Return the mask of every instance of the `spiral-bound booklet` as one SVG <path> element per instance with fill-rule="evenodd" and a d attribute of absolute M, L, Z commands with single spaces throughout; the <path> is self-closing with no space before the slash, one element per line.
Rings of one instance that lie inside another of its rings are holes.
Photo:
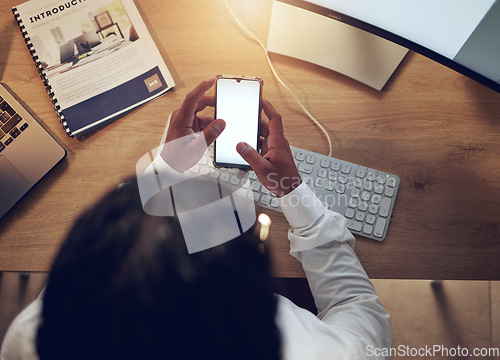
<path fill-rule="evenodd" d="M 132 0 L 30 0 L 12 9 L 26 43 L 63 126 L 69 136 L 78 136 L 124 114 L 172 89 L 175 84 L 164 61 Z"/>

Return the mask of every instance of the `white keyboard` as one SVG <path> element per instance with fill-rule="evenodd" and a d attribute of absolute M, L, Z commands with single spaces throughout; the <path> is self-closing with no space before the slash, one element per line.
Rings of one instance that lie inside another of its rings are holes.
<path fill-rule="evenodd" d="M 385 239 L 400 182 L 397 176 L 338 159 L 330 157 L 306 150 L 291 146 L 296 165 L 303 180 L 313 191 L 328 209 L 335 211 L 345 216 L 348 221 L 347 226 L 351 232 L 368 238 L 380 241 Z M 189 171 L 213 177 L 236 186 L 240 185 L 241 180 L 237 178 L 238 169 L 214 168 L 212 161 L 213 147 L 209 147 L 209 153 L 204 155 L 198 164 Z M 276 196 L 267 190 L 259 181 L 254 172 L 250 170 L 249 175 L 250 182 L 245 184 L 249 198 L 254 200 L 259 206 L 281 212 Z"/>

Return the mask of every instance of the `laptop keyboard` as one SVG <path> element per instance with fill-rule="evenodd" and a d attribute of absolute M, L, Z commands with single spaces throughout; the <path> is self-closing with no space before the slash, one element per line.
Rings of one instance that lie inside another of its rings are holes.
<path fill-rule="evenodd" d="M 15 109 L 15 105 L 9 103 L 4 99 L 0 96 L 0 152 L 1 152 L 14 141 L 17 137 L 21 135 L 24 130 L 29 126 L 27 122 L 17 113 Z"/>

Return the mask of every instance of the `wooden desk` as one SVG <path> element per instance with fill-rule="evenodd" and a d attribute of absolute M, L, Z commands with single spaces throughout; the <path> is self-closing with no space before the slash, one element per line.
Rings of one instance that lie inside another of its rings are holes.
<path fill-rule="evenodd" d="M 415 53 L 409 53 L 383 91 L 379 92 L 334 72 L 304 62 L 275 55 L 271 56 L 278 72 L 312 113 L 324 124 L 334 140 L 334 156 L 400 175 L 401 185 L 387 238 L 381 243 L 359 237 L 355 250 L 371 278 L 500 279 L 500 95 L 453 71 Z M 134 174 L 136 160 L 159 143 L 168 114 L 179 106 L 186 93 L 203 79 L 219 73 L 255 75 L 265 78 L 264 94 L 283 115 L 286 134 L 291 144 L 322 153 L 328 153 L 327 142 L 319 130 L 305 117 L 289 95 L 273 78 L 259 46 L 244 34 L 229 16 L 222 0 L 196 0 L 136 1 L 177 83 L 175 91 L 138 109 L 102 129 L 84 141 L 69 138 L 64 134 L 14 20 L 8 14 L 17 1 L 0 0 L 0 5 L 6 15 L 0 19 L 0 73 L 7 84 L 68 150 L 68 157 L 34 188 L 0 223 L 0 270 L 47 271 L 59 245 L 78 214 L 128 175 Z M 271 243 L 277 276 L 292 277 L 304 276 L 300 264 L 288 254 L 287 225 L 282 214 L 272 213 Z M 229 0 L 244 23 L 266 42 L 272 0 Z"/>

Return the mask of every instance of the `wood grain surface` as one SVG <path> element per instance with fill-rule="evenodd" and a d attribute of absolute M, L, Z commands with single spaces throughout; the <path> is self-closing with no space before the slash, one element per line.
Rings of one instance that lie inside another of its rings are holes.
<path fill-rule="evenodd" d="M 279 74 L 309 110 L 325 127 L 332 137 L 335 157 L 399 175 L 402 180 L 386 241 L 380 242 L 358 237 L 356 251 L 369 276 L 373 278 L 480 279 L 500 280 L 500 94 L 416 53 L 410 51 L 382 91 L 377 91 L 335 72 L 298 60 L 276 55 L 270 55 Z M 177 84 L 174 91 L 132 112 L 95 132 L 83 140 L 73 139 L 66 136 L 53 109 L 10 10 L 17 2 L 10 0 L 0 0 L 4 15 L 0 19 L 0 73 L 2 80 L 68 151 L 68 156 L 0 221 L 0 270 L 46 271 L 75 218 L 106 192 L 134 173 L 136 161 L 145 153 L 158 145 L 169 114 L 179 106 L 187 92 L 204 79 L 217 74 L 237 74 L 258 76 L 264 78 L 264 94 L 283 116 L 285 132 L 290 144 L 324 154 L 328 153 L 328 144 L 320 130 L 304 115 L 291 97 L 272 76 L 261 48 L 240 29 L 230 16 L 222 0 L 193 0 L 135 1 Z M 277 277 L 300 277 L 304 275 L 299 263 L 289 255 L 286 219 L 279 213 L 267 211 L 273 220 L 270 242 Z M 266 43 L 272 0 L 229 0 L 244 24 Z"/>

